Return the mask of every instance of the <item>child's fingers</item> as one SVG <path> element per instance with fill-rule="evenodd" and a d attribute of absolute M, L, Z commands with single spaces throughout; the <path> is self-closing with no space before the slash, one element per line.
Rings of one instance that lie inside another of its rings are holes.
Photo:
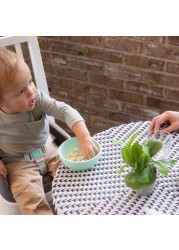
<path fill-rule="evenodd" d="M 85 155 L 86 157 L 87 155 L 87 159 L 90 159 L 94 157 L 98 152 L 99 151 L 97 147 L 95 146 L 97 145 L 94 145 L 87 147 L 84 153 Z"/>
<path fill-rule="evenodd" d="M 92 147 L 90 147 L 88 153 L 88 158 L 90 159 L 94 157 L 95 155 L 95 153 Z"/>
<path fill-rule="evenodd" d="M 6 177 L 7 173 L 6 169 L 2 168 L 0 170 L 0 176 L 4 178 Z"/>
<path fill-rule="evenodd" d="M 0 174 L 2 177 L 6 177 L 7 173 L 7 171 L 5 166 L 3 162 L 1 160 L 0 163 Z"/>
<path fill-rule="evenodd" d="M 97 154 L 99 150 L 95 144 L 93 144 L 93 149 Z"/>

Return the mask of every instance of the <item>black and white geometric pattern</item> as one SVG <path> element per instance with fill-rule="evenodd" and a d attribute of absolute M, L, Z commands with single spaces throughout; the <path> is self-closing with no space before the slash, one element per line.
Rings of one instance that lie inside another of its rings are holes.
<path fill-rule="evenodd" d="M 170 166 L 169 175 L 166 177 L 159 173 L 158 176 L 153 193 L 147 196 L 138 196 L 136 192 L 127 187 L 124 182 L 124 175 L 128 172 L 127 167 L 120 176 L 117 173 L 118 169 L 123 163 L 121 156 L 121 146 L 115 145 L 111 142 L 115 139 L 120 139 L 126 143 L 133 133 L 139 130 L 141 131 L 137 138 L 141 141 L 145 140 L 145 136 L 149 123 L 150 122 L 134 122 L 136 123 L 125 124 L 111 128 L 95 135 L 94 138 L 102 145 L 102 155 L 94 169 L 82 172 L 75 172 L 71 171 L 65 166 L 61 164 L 54 178 L 52 185 L 52 192 L 53 200 L 57 214 L 64 214 L 68 215 L 72 214 L 87 215 L 118 215 L 157 214 L 179 214 L 179 132 L 172 133 L 173 141 L 168 157 L 178 161 L 175 165 Z"/>

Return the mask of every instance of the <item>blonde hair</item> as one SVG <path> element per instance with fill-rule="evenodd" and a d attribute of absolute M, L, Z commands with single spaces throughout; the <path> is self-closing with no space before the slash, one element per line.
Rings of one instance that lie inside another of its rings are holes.
<path fill-rule="evenodd" d="M 18 55 L 15 53 L 9 50 L 4 48 L 0 48 L 0 89 L 1 89 L 5 86 L 11 83 L 14 79 L 17 71 L 17 67 Z"/>

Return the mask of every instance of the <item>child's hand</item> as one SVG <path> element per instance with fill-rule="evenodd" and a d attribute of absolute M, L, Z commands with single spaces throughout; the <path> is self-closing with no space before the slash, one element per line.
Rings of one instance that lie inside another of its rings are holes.
<path fill-rule="evenodd" d="M 5 178 L 7 174 L 7 171 L 5 166 L 3 162 L 0 160 L 0 179 Z"/>
<path fill-rule="evenodd" d="M 80 144 L 80 150 L 82 153 L 85 159 L 90 159 L 94 157 L 98 152 L 98 149 L 94 143 L 86 126 L 84 122 L 85 121 L 80 121 L 74 124 L 72 129 L 74 133 L 78 139 L 78 140 Z"/>
<path fill-rule="evenodd" d="M 98 152 L 99 151 L 95 144 L 94 143 L 91 137 L 89 136 L 88 136 L 84 137 L 85 138 L 79 140 L 80 146 L 80 150 L 82 153 L 85 159 L 90 159 L 94 157 Z"/>
<path fill-rule="evenodd" d="M 98 152 L 98 149 L 94 143 L 86 126 L 84 122 L 85 121 L 80 121 L 74 124 L 72 129 L 74 133 L 78 139 L 80 146 L 80 150 L 82 153 L 85 159 L 90 159 L 94 157 Z"/>

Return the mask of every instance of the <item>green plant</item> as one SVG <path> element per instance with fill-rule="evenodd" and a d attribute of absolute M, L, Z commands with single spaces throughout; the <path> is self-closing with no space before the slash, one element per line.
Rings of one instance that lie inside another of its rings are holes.
<path fill-rule="evenodd" d="M 131 167 L 131 171 L 126 174 L 124 178 L 125 178 L 125 182 L 127 186 L 133 189 L 138 189 L 142 187 L 152 185 L 156 181 L 157 175 L 157 171 L 158 171 L 165 176 L 167 176 L 169 171 L 168 166 L 175 163 L 176 161 L 172 159 L 166 159 L 154 160 L 153 158 L 159 151 L 163 147 L 163 142 L 159 139 L 149 139 L 142 145 L 135 141 L 140 131 L 134 133 L 129 141 L 122 149 L 122 158 L 125 163 L 118 171 L 118 174 L 121 174 L 126 167 L 129 166 Z M 118 140 L 119 141 L 113 141 L 113 143 L 118 145 L 124 143 Z"/>

